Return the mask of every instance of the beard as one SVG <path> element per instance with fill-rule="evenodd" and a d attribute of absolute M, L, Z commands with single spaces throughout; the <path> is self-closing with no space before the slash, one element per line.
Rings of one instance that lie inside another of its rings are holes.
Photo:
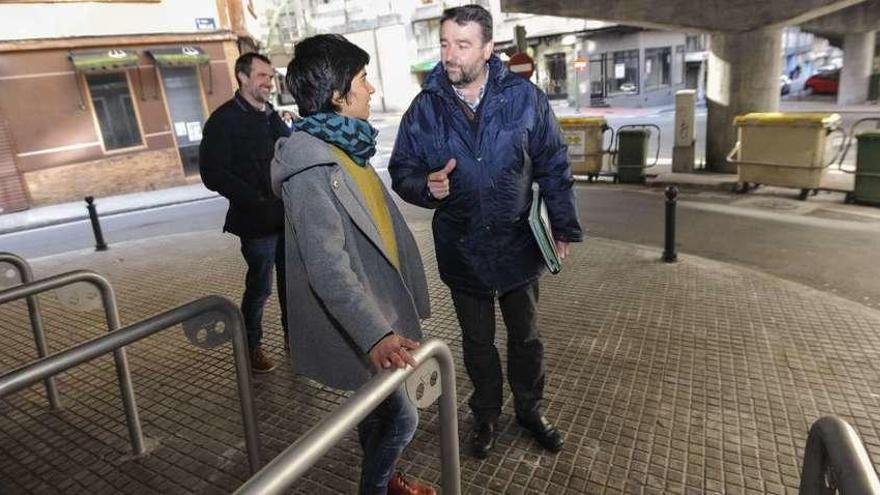
<path fill-rule="evenodd" d="M 455 87 L 461 87 L 466 86 L 479 78 L 486 62 L 480 61 L 470 66 L 457 64 L 453 65 L 444 63 L 444 69 L 446 69 L 448 81 Z M 459 69 L 458 74 L 452 74 L 448 71 L 450 67 Z"/>
<path fill-rule="evenodd" d="M 271 96 L 271 89 L 260 87 L 253 87 L 249 92 L 252 98 L 258 102 L 265 103 L 269 101 Z"/>

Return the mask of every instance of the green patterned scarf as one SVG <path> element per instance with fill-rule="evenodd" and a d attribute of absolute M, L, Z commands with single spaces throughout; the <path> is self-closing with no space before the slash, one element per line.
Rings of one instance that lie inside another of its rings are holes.
<path fill-rule="evenodd" d="M 294 123 L 294 129 L 306 132 L 315 137 L 340 148 L 348 154 L 354 162 L 361 166 L 365 166 L 376 151 L 376 138 L 379 131 L 364 120 L 345 116 L 335 113 L 315 113 Z"/>

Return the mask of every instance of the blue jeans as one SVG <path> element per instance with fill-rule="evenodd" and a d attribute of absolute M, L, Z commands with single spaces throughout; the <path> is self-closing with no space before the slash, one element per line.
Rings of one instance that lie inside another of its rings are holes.
<path fill-rule="evenodd" d="M 402 386 L 392 394 L 367 416 L 358 426 L 359 441 L 364 452 L 359 492 L 362 495 L 386 495 L 387 486 L 393 475 L 396 463 L 401 454 L 412 439 L 418 426 L 418 411 L 406 396 Z"/>
<path fill-rule="evenodd" d="M 285 258 L 284 237 L 283 233 L 259 238 L 241 238 L 241 252 L 248 267 L 245 282 L 245 289 L 241 303 L 241 309 L 243 313 L 249 349 L 254 349 L 260 345 L 262 337 L 262 320 L 264 305 L 272 291 L 272 273 L 274 264 L 281 312 L 281 322 L 284 333 L 285 342 L 287 342 L 287 317 L 285 275 Z"/>

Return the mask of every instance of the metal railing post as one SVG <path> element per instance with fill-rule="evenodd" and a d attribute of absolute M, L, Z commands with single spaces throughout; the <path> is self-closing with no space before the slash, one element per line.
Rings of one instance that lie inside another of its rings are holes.
<path fill-rule="evenodd" d="M 109 333 L 120 329 L 120 321 L 114 292 L 108 280 L 99 274 L 84 270 L 79 270 L 56 275 L 11 288 L 0 292 L 0 305 L 12 301 L 80 282 L 88 283 L 98 289 L 101 295 Z M 133 449 L 135 455 L 140 456 L 146 454 L 146 449 L 141 426 L 127 360 L 124 349 L 120 348 L 114 351 L 115 366 L 125 413 L 128 420 L 128 427 Z"/>
<path fill-rule="evenodd" d="M 48 347 L 41 315 L 41 311 L 38 299 L 36 295 L 31 295 L 26 298 L 26 302 L 37 352 L 39 359 L 48 356 Z M 0 262 L 4 262 L 9 264 L 16 268 L 19 274 L 22 284 L 26 284 L 33 281 L 33 272 L 29 264 L 22 258 L 11 253 L 2 252 L 0 255 Z M 44 381 L 48 401 L 51 410 L 59 410 L 63 407 L 54 377 L 47 377 Z"/>
<path fill-rule="evenodd" d="M 815 421 L 811 427 L 804 452 L 803 466 L 799 491 L 800 495 L 824 495 L 837 489 L 841 494 L 880 495 L 880 483 L 871 460 L 856 432 L 848 423 L 835 416 L 825 416 Z"/>
<path fill-rule="evenodd" d="M 120 329 L 95 338 L 19 368 L 0 377 L 0 397 L 16 392 L 34 383 L 106 354 L 117 350 L 204 313 L 213 311 L 220 313 L 227 328 L 232 334 L 235 363 L 244 430 L 250 468 L 253 474 L 259 466 L 259 432 L 254 414 L 253 399 L 247 358 L 243 318 L 237 306 L 228 299 L 218 296 L 207 296 Z M 0 291 L 0 303 L 5 293 Z"/>
<path fill-rule="evenodd" d="M 343 404 L 275 458 L 236 491 L 237 495 L 258 495 L 281 494 L 288 488 L 377 406 L 402 385 L 408 376 L 419 367 L 380 372 L 358 390 Z M 413 352 L 414 359 L 420 364 L 432 357 L 436 357 L 440 369 L 442 392 L 440 399 L 441 459 L 443 494 L 457 495 L 461 493 L 457 416 L 457 401 L 454 366 L 450 350 L 441 340 L 429 339 Z"/>

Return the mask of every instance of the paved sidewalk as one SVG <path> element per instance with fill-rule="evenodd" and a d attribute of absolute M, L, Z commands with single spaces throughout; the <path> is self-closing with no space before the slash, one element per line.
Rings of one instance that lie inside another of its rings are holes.
<path fill-rule="evenodd" d="M 813 289 L 737 267 L 685 255 L 675 264 L 659 263 L 660 249 L 593 238 L 576 247 L 560 276 L 545 278 L 539 317 L 546 340 L 548 416 L 565 431 L 566 446 L 558 456 L 545 453 L 514 422 L 508 392 L 496 451 L 483 462 L 462 454 L 464 493 L 644 494 L 679 493 L 773 494 L 796 493 L 806 433 L 811 422 L 824 414 L 837 414 L 854 424 L 875 461 L 880 459 L 880 410 L 876 363 L 880 354 L 880 312 Z M 167 331 L 127 348 L 145 434 L 159 445 L 146 459 L 128 459 L 129 445 L 111 357 L 105 357 L 59 376 L 58 385 L 67 408 L 58 414 L 48 411 L 41 384 L 0 401 L 0 493 L 130 494 L 231 493 L 248 477 L 229 345 L 206 351 L 194 348 L 178 331 Z M 40 259 L 34 267 L 38 277 L 81 268 L 105 273 L 115 287 L 125 325 L 210 293 L 239 298 L 244 269 L 234 238 L 213 231 L 118 244 L 108 252 L 84 251 Z M 254 379 L 264 463 L 272 458 L 343 401 L 345 396 L 296 376 L 286 362 L 274 372 Z M 449 297 L 437 276 L 427 221 L 412 225 L 426 261 L 433 311 L 425 332 L 450 343 L 457 365 L 460 430 L 464 439 L 472 424 L 465 402 L 472 390 L 461 363 L 460 335 Z M 295 486 L 294 494 L 355 493 L 359 452 L 354 431 Z M 49 294 L 41 298 L 51 351 L 56 351 L 104 332 L 101 312 L 74 313 Z M 416 478 L 440 483 L 437 406 L 422 412 L 420 428 L 400 467 Z M 26 310 L 22 302 L 0 306 L 5 345 L 0 348 L 0 370 L 24 365 L 35 355 Z M 283 362 L 277 303 L 271 302 L 265 316 L 266 346 L 273 358 Z M 500 348 L 505 346 L 504 331 L 498 331 Z"/>

